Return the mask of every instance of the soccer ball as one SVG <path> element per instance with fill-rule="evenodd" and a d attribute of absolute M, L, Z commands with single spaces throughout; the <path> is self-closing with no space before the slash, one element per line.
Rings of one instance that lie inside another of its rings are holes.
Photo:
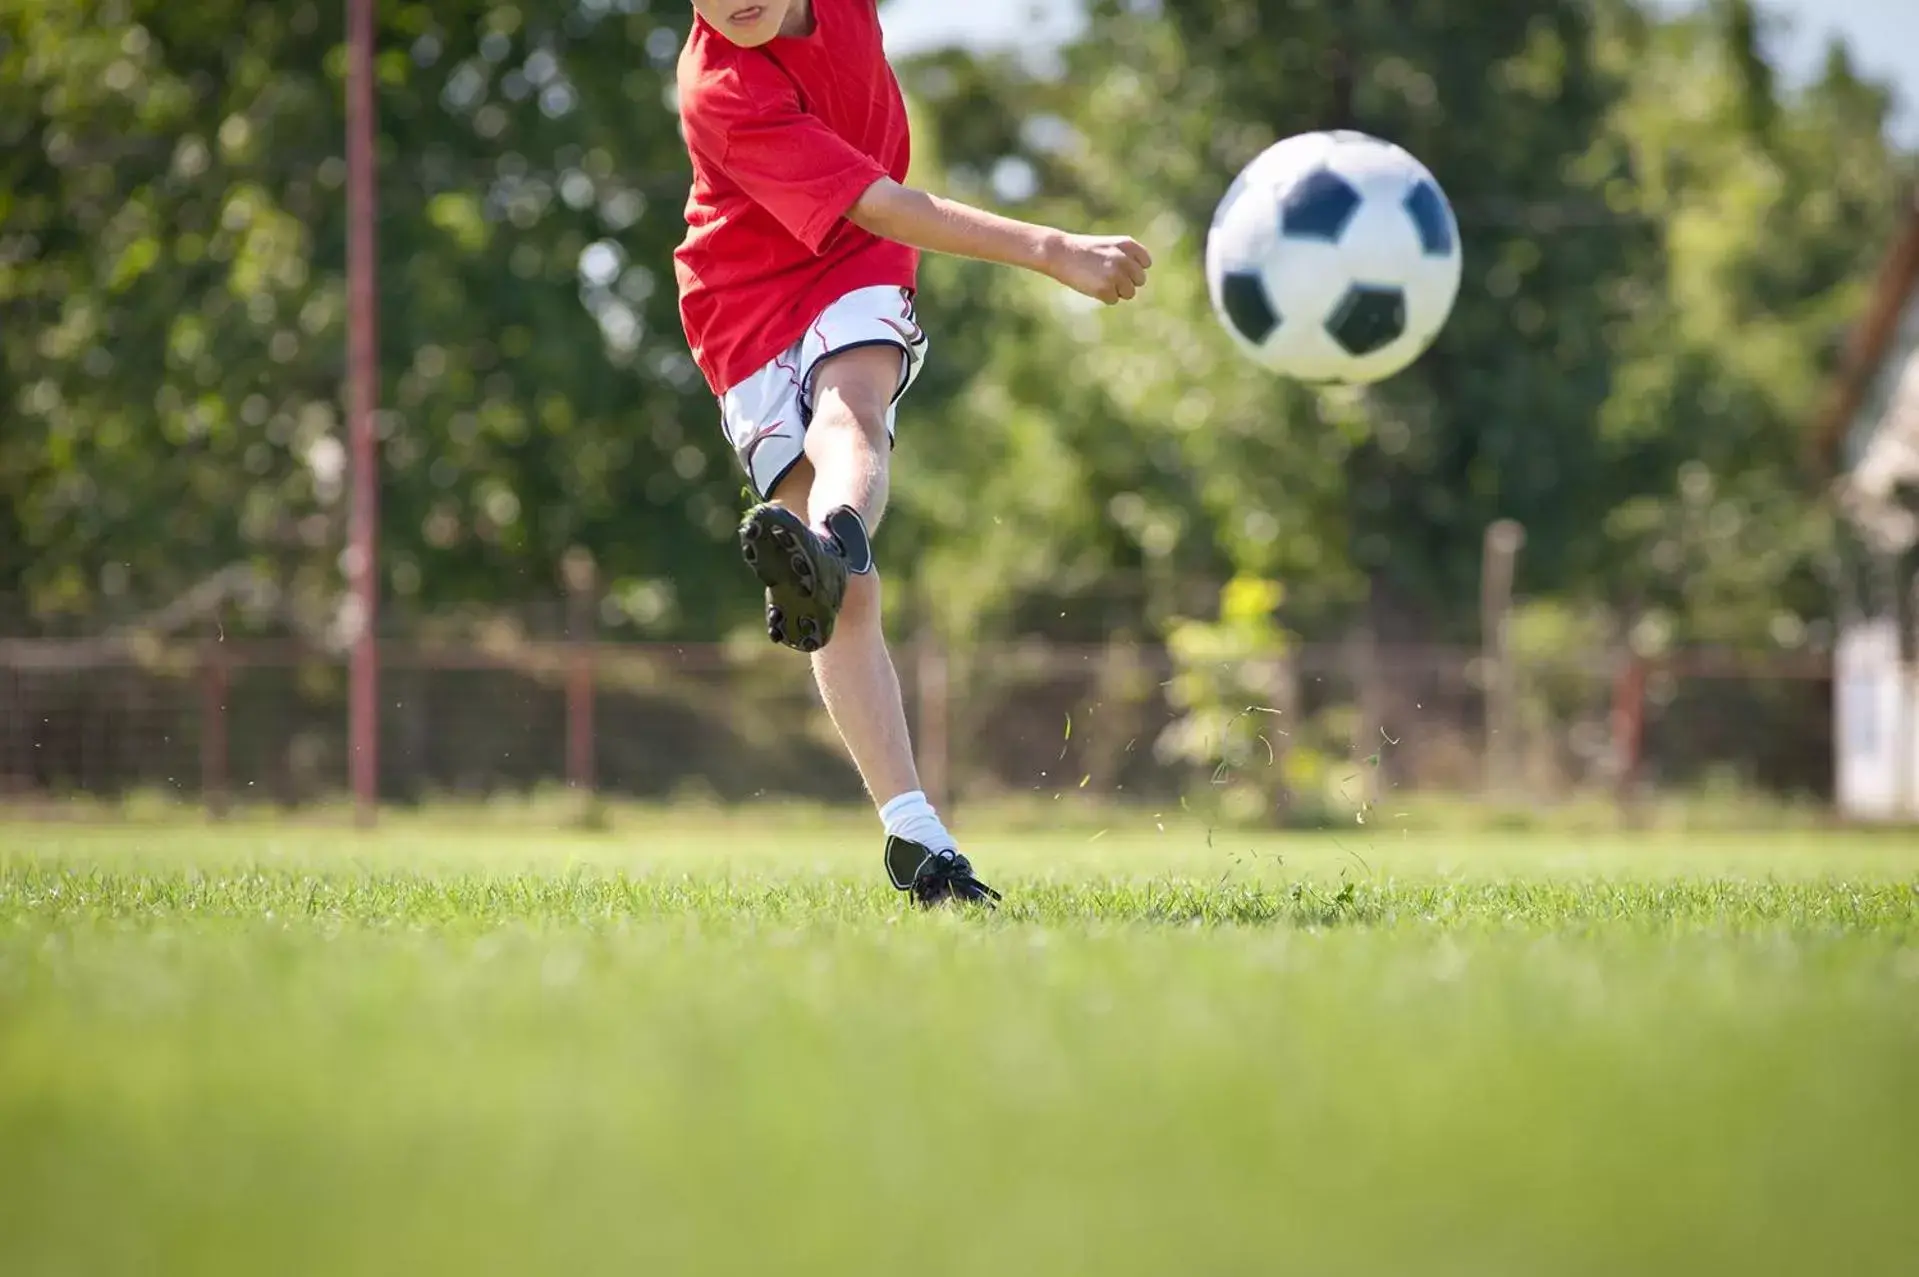
<path fill-rule="evenodd" d="M 1237 177 L 1218 206 L 1206 244 L 1206 275 L 1214 311 L 1239 347 L 1258 365 L 1308 383 L 1357 385 L 1379 382 L 1404 370 L 1429 348 L 1451 313 L 1461 282 L 1462 259 L 1456 220 L 1444 191 L 1426 167 L 1402 148 L 1356 131 L 1306 133 L 1278 142 L 1256 157 Z"/>

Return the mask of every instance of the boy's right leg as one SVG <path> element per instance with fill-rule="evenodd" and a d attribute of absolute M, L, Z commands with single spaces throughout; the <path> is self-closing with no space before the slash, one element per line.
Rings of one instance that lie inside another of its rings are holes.
<path fill-rule="evenodd" d="M 921 789 L 905 716 L 901 687 L 883 635 L 881 586 L 865 536 L 884 513 L 890 445 L 886 423 L 899 377 L 899 350 L 875 345 L 823 359 L 815 373 L 813 415 L 804 440 L 804 455 L 773 492 L 772 503 L 748 516 L 742 541 L 762 578 L 822 580 L 844 573 L 830 642 L 810 654 L 824 703 L 881 815 L 888 837 L 886 864 L 894 884 L 927 904 L 950 898 L 974 900 L 998 898 L 978 880 Z M 761 558 L 768 548 L 792 560 Z M 809 569 L 794 572 L 803 559 Z"/>
<path fill-rule="evenodd" d="M 823 362 L 816 372 L 814 413 L 805 438 L 806 469 L 812 472 L 804 508 L 810 525 L 830 543 L 877 527 L 884 513 L 888 465 L 887 417 L 899 374 L 899 351 L 885 347 L 871 347 L 842 353 Z M 877 805 L 883 810 L 895 799 L 921 791 L 905 717 L 901 687 L 883 635 L 881 581 L 867 546 L 850 568 L 832 643 L 811 655 L 824 702 Z M 951 845 L 951 839 L 929 807 L 914 831 L 929 841 Z M 861 526 L 856 534 L 846 512 L 856 515 Z"/>

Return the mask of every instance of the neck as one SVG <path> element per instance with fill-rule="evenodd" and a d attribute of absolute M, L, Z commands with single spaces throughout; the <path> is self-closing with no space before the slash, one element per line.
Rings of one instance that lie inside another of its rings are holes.
<path fill-rule="evenodd" d="M 811 0 L 796 0 L 787 11 L 779 32 L 782 36 L 795 37 L 809 35 L 813 28 L 813 21 Z"/>

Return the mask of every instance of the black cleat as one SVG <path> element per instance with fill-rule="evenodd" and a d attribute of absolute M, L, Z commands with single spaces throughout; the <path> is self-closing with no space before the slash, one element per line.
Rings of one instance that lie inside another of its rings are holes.
<path fill-rule="evenodd" d="M 844 553 L 837 544 L 824 540 L 791 511 L 770 503 L 757 506 L 747 514 L 738 531 L 742 556 L 765 587 L 767 634 L 772 641 L 808 654 L 820 650 L 831 640 L 837 615 L 843 602 L 850 569 Z"/>
<path fill-rule="evenodd" d="M 951 901 L 980 904 L 993 908 L 1002 895 L 975 878 L 969 861 L 957 851 L 935 851 L 900 837 L 889 837 L 885 849 L 885 863 L 889 878 L 896 890 L 911 891 L 917 904 L 929 908 Z"/>

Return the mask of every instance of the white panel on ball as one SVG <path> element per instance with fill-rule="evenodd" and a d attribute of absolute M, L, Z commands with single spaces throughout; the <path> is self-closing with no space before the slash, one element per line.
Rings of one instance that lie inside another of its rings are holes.
<path fill-rule="evenodd" d="M 1404 149 L 1368 135 L 1344 131 L 1301 134 L 1270 146 L 1243 169 L 1217 207 L 1206 245 L 1207 286 L 1217 316 L 1240 349 L 1258 364 L 1284 376 L 1315 383 L 1368 384 L 1395 376 L 1428 350 L 1454 309 L 1461 279 L 1462 257 L 1456 218 L 1445 193 L 1428 169 Z"/>

